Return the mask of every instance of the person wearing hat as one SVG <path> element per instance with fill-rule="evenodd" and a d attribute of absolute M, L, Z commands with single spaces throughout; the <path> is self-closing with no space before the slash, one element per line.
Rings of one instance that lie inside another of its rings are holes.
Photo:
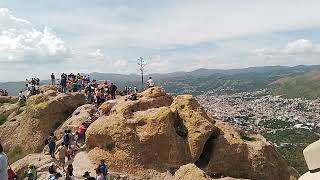
<path fill-rule="evenodd" d="M 7 156 L 4 152 L 4 150 L 1 144 L 0 145 L 0 178 L 1 180 L 3 179 L 7 180 L 5 179 L 8 179 L 8 160 Z"/>
<path fill-rule="evenodd" d="M 303 152 L 309 171 L 301 176 L 299 179 L 300 180 L 320 180 L 320 155 L 319 157 L 320 149 L 320 140 L 319 140 L 315 142 L 306 147 Z"/>
<path fill-rule="evenodd" d="M 97 180 L 95 178 L 90 176 L 90 172 L 86 171 L 83 176 L 85 178 L 87 179 L 85 180 Z"/>
<path fill-rule="evenodd" d="M 31 164 L 29 166 L 28 164 L 28 169 L 27 174 L 28 180 L 37 180 L 37 173 L 35 165 Z"/>

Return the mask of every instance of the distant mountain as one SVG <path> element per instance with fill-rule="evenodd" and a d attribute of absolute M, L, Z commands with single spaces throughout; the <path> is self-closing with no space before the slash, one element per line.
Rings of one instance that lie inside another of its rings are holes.
<path fill-rule="evenodd" d="M 313 71 L 301 74 L 288 76 L 281 78 L 271 84 L 272 85 L 274 86 L 274 91 L 273 89 L 274 94 L 279 94 L 285 96 L 283 97 L 292 98 L 303 98 L 312 99 L 320 97 L 320 70 L 315 70 Z"/>
<path fill-rule="evenodd" d="M 246 91 L 255 91 L 261 89 L 268 88 L 272 89 L 275 94 L 288 95 L 288 97 L 302 97 L 311 98 L 320 97 L 319 95 L 309 88 L 315 88 L 320 89 L 314 83 L 319 83 L 318 79 L 313 79 L 313 77 L 307 74 L 315 71 L 320 71 L 320 65 L 302 65 L 293 67 L 283 66 L 274 66 L 252 67 L 241 69 L 230 69 L 226 70 L 214 69 L 204 69 L 204 68 L 189 72 L 178 72 L 162 74 L 149 74 L 144 77 L 146 81 L 151 75 L 158 85 L 164 86 L 168 92 L 174 95 L 187 93 L 197 95 L 208 92 L 223 93 L 232 93 Z M 94 72 L 90 74 L 91 79 L 102 80 L 110 80 L 116 84 L 120 90 L 126 85 L 130 87 L 136 86 L 141 90 L 141 77 L 137 74 L 123 75 L 125 74 L 103 73 Z M 17 94 L 22 89 L 24 89 L 24 82 L 8 82 L 0 84 L 0 88 L 4 89 L 8 89 L 11 94 Z M 285 86 L 275 82 L 286 80 Z M 305 89 L 299 93 L 298 87 Z M 304 81 L 300 76 L 311 81 Z M 42 81 L 43 84 L 48 83 L 48 79 L 47 81 Z M 307 86 L 305 82 L 310 82 Z M 293 86 L 298 88 L 292 88 Z M 308 94 L 305 97 L 304 94 Z"/>

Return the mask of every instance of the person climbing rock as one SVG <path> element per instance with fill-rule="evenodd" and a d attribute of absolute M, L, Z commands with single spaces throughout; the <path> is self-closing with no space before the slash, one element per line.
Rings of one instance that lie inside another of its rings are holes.
<path fill-rule="evenodd" d="M 65 160 L 65 159 L 67 155 L 67 148 L 63 142 L 62 142 L 60 147 L 58 148 L 56 152 L 58 155 L 58 159 L 60 167 L 64 170 Z"/>
<path fill-rule="evenodd" d="M 8 158 L 6 154 L 5 155 L 4 150 L 1 144 L 0 145 L 0 179 L 7 180 L 8 178 Z"/>
<path fill-rule="evenodd" d="M 84 144 L 85 142 L 85 133 L 87 129 L 86 127 L 86 123 L 82 123 L 78 130 L 78 134 L 77 143 L 81 142 L 82 143 Z"/>
<path fill-rule="evenodd" d="M 37 180 L 37 171 L 35 165 L 31 164 L 28 166 L 28 169 L 27 174 L 28 180 Z"/>
<path fill-rule="evenodd" d="M 49 153 L 52 158 L 56 158 L 55 157 L 56 143 L 57 139 L 55 135 L 53 134 L 55 133 L 51 133 L 48 139 L 47 140 L 49 149 Z"/>
<path fill-rule="evenodd" d="M 70 142 L 70 136 L 67 129 L 66 131 L 65 129 L 63 137 L 63 141 L 66 147 L 69 148 Z"/>

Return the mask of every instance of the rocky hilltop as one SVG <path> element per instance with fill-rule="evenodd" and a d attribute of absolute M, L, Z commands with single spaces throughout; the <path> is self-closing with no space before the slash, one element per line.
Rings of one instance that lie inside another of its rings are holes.
<path fill-rule="evenodd" d="M 25 155 L 31 154 L 11 165 L 17 171 L 21 171 L 30 163 L 38 164 L 44 179 L 46 168 L 40 168 L 46 166 L 53 160 L 46 155 L 44 141 L 53 130 L 60 138 L 64 129 L 76 130 L 81 123 L 87 121 L 90 114 L 97 112 L 98 117 L 91 122 L 86 134 L 86 148 L 76 156 L 76 160 L 72 163 L 74 167 L 88 165 L 90 169 L 96 165 L 100 159 L 105 159 L 111 171 L 117 174 L 125 174 L 127 179 L 209 179 L 225 177 L 230 177 L 222 179 L 281 180 L 292 180 L 297 179 L 298 175 L 294 169 L 290 168 L 270 143 L 260 135 L 246 134 L 221 121 L 209 117 L 199 103 L 190 95 L 171 97 L 160 86 L 146 90 L 138 95 L 138 100 L 132 101 L 120 96 L 117 100 L 106 102 L 97 109 L 92 105 L 85 104 L 84 95 L 80 93 L 69 94 L 59 93 L 51 88 L 45 88 L 41 94 L 29 98 L 24 109 L 19 114 L 7 116 L 11 116 L 0 128 L 0 140 L 7 151 L 13 151 L 18 147 L 24 150 Z M 84 164 L 83 159 L 87 159 Z"/>

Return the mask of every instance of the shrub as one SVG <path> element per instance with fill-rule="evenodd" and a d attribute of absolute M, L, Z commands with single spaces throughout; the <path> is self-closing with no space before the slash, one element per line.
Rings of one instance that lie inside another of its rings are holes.
<path fill-rule="evenodd" d="M 6 121 L 7 119 L 8 118 L 3 115 L 0 115 L 0 125 L 4 124 Z"/>
<path fill-rule="evenodd" d="M 9 164 L 13 163 L 18 160 L 22 158 L 24 155 L 24 153 L 21 147 L 19 146 L 14 146 L 11 150 L 10 148 L 10 152 L 9 150 L 7 154 L 9 160 Z"/>

